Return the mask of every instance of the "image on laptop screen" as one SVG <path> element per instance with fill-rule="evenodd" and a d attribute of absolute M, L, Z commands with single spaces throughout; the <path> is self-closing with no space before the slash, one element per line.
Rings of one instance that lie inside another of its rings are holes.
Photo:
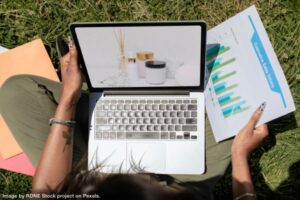
<path fill-rule="evenodd" d="M 109 27 L 76 27 L 75 30 L 85 65 L 92 87 L 97 88 L 144 87 L 167 87 L 200 86 L 201 36 L 201 27 L 196 25 L 176 26 L 166 26 L 143 26 Z"/>

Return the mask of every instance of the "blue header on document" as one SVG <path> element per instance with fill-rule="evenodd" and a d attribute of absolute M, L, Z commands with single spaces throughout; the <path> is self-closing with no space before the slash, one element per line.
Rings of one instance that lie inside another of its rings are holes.
<path fill-rule="evenodd" d="M 284 106 L 286 109 L 286 102 L 280 86 L 269 59 L 263 45 L 261 40 L 258 34 L 255 26 L 251 17 L 252 16 L 248 16 L 249 19 L 252 26 L 254 30 L 251 40 L 253 47 L 260 63 L 263 71 L 271 90 L 279 94 L 281 97 Z"/>

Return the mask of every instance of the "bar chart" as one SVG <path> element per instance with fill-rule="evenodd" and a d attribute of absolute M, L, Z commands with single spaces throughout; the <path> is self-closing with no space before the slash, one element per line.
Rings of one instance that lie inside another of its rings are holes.
<path fill-rule="evenodd" d="M 210 78 L 211 86 L 208 91 L 215 93 L 212 96 L 217 105 L 220 107 L 223 117 L 226 118 L 233 116 L 242 112 L 250 108 L 247 101 L 244 99 L 242 97 L 239 90 L 239 84 L 234 82 L 234 77 L 238 72 L 238 68 L 235 57 L 231 56 L 230 52 L 232 47 L 224 45 L 216 45 L 207 49 L 207 53 L 206 64 L 207 69 L 210 73 Z"/>

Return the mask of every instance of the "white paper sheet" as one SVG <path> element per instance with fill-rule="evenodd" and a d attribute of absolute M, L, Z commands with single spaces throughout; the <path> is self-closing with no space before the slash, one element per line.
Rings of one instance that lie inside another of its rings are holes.
<path fill-rule="evenodd" d="M 295 110 L 295 107 L 292 96 L 280 64 L 269 40 L 261 20 L 255 6 L 252 6 L 208 31 L 207 68 L 207 85 L 205 91 L 207 113 L 211 124 L 216 141 L 218 142 L 233 136 L 247 123 L 252 114 L 262 102 L 267 102 L 266 108 L 262 116 L 257 125 L 271 121 Z"/>

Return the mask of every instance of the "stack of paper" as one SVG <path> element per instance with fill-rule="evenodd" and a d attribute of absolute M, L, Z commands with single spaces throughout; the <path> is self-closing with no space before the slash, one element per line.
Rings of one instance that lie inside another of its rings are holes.
<path fill-rule="evenodd" d="M 41 39 L 37 39 L 35 40 L 15 48 L 11 50 L 7 50 L 1 46 L 0 51 L 1 52 L 0 56 L 0 88 L 4 81 L 8 78 L 14 75 L 21 74 L 29 74 L 36 75 L 48 78 L 52 80 L 59 81 L 59 80 L 53 66 Z M 25 154 L 19 146 L 6 124 L 0 113 L 0 168 L 32 176 L 34 174 L 35 170 Z"/>

